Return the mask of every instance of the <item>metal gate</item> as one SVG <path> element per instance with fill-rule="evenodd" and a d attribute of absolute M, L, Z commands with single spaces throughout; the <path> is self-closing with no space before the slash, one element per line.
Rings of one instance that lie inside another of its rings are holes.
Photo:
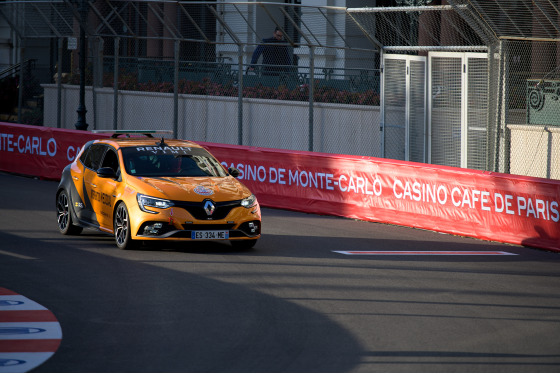
<path fill-rule="evenodd" d="M 428 162 L 435 164 L 475 169 L 485 169 L 487 164 L 488 126 L 488 68 L 487 53 L 430 52 L 429 57 L 429 79 L 428 88 L 430 93 L 429 102 L 429 139 L 430 149 Z"/>
<path fill-rule="evenodd" d="M 427 141 L 426 110 L 427 106 L 426 93 L 426 58 L 421 56 L 413 56 L 394 54 L 384 54 L 383 59 L 382 111 L 383 151 L 383 157 L 401 160 L 421 162 L 426 162 L 427 156 Z"/>

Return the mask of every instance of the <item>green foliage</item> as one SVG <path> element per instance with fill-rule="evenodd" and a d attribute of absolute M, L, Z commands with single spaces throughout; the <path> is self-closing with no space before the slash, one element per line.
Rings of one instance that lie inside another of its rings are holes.
<path fill-rule="evenodd" d="M 355 92 L 328 87 L 317 87 L 314 92 L 313 101 L 323 103 L 331 103 L 378 106 L 380 102 L 379 94 L 374 90 L 368 90 L 361 92 Z M 309 101 L 309 85 L 303 85 L 290 89 L 284 85 L 274 87 L 259 85 L 243 88 L 243 98 L 251 98 L 294 101 Z M 209 78 L 205 78 L 201 81 L 180 80 L 178 86 L 178 94 L 234 97 L 238 97 L 238 87 L 231 83 L 223 84 L 214 82 Z M 119 75 L 119 89 L 124 90 L 169 93 L 174 93 L 174 86 L 172 82 L 153 82 L 139 83 L 136 74 L 127 73 Z M 113 86 L 113 77 L 110 73 L 104 76 L 103 85 L 108 88 Z"/>

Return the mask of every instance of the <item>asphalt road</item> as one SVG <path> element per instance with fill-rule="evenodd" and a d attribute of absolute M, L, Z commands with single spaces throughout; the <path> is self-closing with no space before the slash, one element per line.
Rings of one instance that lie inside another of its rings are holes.
<path fill-rule="evenodd" d="M 560 372 L 560 254 L 533 249 L 386 225 L 263 208 L 263 237 L 252 251 L 235 251 L 226 243 L 201 243 L 144 247 L 135 251 L 118 251 L 111 237 L 87 229 L 81 236 L 64 237 L 57 232 L 55 209 L 56 182 L 0 174 L 0 286 L 21 294 L 50 309 L 57 316 L 63 331 L 62 344 L 54 356 L 34 371 L 43 372 Z M 504 251 L 513 255 L 359 255 L 349 256 L 334 251 Z"/>

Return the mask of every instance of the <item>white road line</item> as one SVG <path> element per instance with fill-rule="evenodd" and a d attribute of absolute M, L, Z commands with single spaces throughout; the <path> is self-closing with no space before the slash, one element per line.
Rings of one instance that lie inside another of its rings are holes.
<path fill-rule="evenodd" d="M 443 255 L 461 255 L 466 256 L 489 255 L 517 255 L 517 254 L 501 251 L 332 251 L 334 252 L 346 255 L 430 255 L 434 256 Z"/>
<path fill-rule="evenodd" d="M 14 257 L 22 259 L 31 260 L 35 260 L 38 258 L 35 258 L 19 254 L 2 250 L 0 250 L 0 254 Z"/>

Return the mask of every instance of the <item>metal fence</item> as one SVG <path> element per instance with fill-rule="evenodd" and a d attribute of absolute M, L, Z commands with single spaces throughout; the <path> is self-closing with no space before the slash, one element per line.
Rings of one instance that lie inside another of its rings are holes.
<path fill-rule="evenodd" d="M 560 142 L 558 64 L 557 18 L 559 6 L 548 0 L 501 2 L 497 0 L 448 0 L 449 5 L 438 6 L 350 8 L 262 2 L 110 1 L 85 2 L 51 1 L 0 2 L 0 14 L 17 33 L 23 61 L 37 40 L 48 40 L 48 63 L 35 65 L 40 70 L 43 95 L 31 95 L 39 102 L 44 99 L 43 125 L 75 129 L 80 101 L 80 78 L 84 79 L 83 99 L 87 129 L 121 129 L 146 128 L 172 130 L 177 137 L 202 141 L 380 157 L 560 179 Z M 87 41 L 87 59 L 83 69 L 79 68 L 80 24 Z"/>

